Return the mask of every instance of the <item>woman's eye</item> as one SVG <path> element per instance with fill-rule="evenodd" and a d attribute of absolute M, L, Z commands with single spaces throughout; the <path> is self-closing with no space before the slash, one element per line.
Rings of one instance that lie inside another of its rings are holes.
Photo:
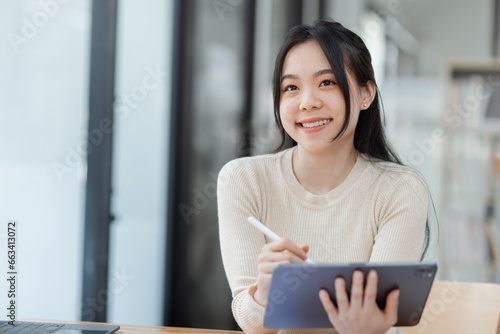
<path fill-rule="evenodd" d="M 293 85 L 289 85 L 284 88 L 284 92 L 297 90 L 298 89 L 297 86 Z"/>
<path fill-rule="evenodd" d="M 336 84 L 334 81 L 330 80 L 325 80 L 321 82 L 320 86 L 328 86 Z"/>

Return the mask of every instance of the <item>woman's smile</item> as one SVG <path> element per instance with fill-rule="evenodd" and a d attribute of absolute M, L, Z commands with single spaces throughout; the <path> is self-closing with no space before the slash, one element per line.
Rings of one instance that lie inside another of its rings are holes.
<path fill-rule="evenodd" d="M 322 130 L 328 126 L 333 119 L 331 118 L 326 118 L 314 117 L 316 118 L 311 118 L 305 119 L 297 123 L 297 124 L 302 131 L 306 133 L 317 132 Z"/>

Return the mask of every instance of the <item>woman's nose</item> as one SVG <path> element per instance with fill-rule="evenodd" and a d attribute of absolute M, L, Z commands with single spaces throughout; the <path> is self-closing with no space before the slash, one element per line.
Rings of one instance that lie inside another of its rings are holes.
<path fill-rule="evenodd" d="M 322 106 L 322 102 L 321 100 L 316 93 L 312 90 L 305 90 L 302 95 L 299 106 L 300 111 L 307 111 L 315 109 L 320 109 Z"/>

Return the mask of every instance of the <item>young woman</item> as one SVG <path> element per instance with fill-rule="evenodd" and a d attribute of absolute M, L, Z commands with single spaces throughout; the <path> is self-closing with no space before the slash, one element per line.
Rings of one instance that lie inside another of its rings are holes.
<path fill-rule="evenodd" d="M 293 28 L 288 35 L 277 57 L 273 81 L 275 118 L 282 137 L 281 151 L 275 154 L 237 159 L 226 164 L 219 174 L 218 205 L 222 258 L 233 296 L 232 310 L 238 324 L 246 333 L 277 333 L 262 326 L 274 266 L 280 263 L 302 263 L 309 257 L 316 263 L 338 263 L 412 261 L 420 261 L 427 239 L 428 191 L 425 182 L 417 172 L 402 165 L 385 140 L 381 117 L 379 97 L 369 52 L 358 36 L 337 22 L 319 21 L 312 26 L 304 25 Z M 335 280 L 338 309 L 324 290 L 317 293 L 333 326 L 330 333 L 395 333 L 399 330 L 391 327 L 396 323 L 399 291 L 395 290 L 388 295 L 386 309 L 380 310 L 375 302 L 377 275 L 372 271 L 366 278 L 366 288 L 363 290 L 363 273 L 356 271 L 348 300 L 343 279 Z M 246 221 L 249 216 L 255 217 L 284 239 L 272 241 Z M 316 330 L 282 330 L 278 333 L 325 333 L 326 329 Z M 288 141 L 292 148 L 283 149 Z"/>

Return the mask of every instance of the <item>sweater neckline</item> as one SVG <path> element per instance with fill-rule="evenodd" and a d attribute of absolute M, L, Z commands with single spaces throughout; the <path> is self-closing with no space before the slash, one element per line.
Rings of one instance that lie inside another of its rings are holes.
<path fill-rule="evenodd" d="M 293 171 L 292 160 L 293 151 L 297 148 L 295 146 L 283 152 L 280 161 L 280 167 L 283 180 L 293 197 L 294 197 L 305 205 L 313 207 L 320 207 L 329 206 L 334 204 L 346 196 L 355 185 L 357 181 L 367 166 L 368 162 L 364 154 L 359 153 L 356 162 L 348 175 L 341 184 L 327 193 L 322 195 L 315 195 L 304 189 L 297 179 Z"/>

